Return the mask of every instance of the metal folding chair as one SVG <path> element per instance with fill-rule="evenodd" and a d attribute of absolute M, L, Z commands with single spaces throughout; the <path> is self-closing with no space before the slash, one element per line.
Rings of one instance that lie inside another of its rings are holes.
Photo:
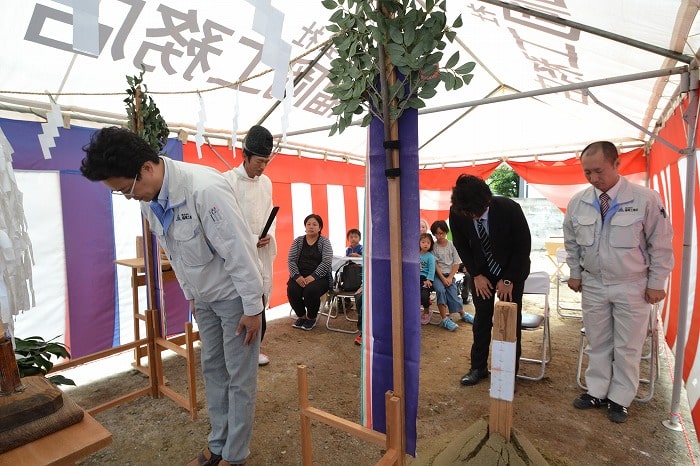
<path fill-rule="evenodd" d="M 557 268 L 555 277 L 556 279 L 556 303 L 557 313 L 560 317 L 567 318 L 576 318 L 581 319 L 582 317 L 580 307 L 569 307 L 563 306 L 560 302 L 560 285 L 569 278 L 563 273 L 563 268 L 566 264 L 566 260 L 567 254 L 565 248 L 558 248 L 555 253 Z M 561 311 L 572 311 L 567 313 Z"/>
<path fill-rule="evenodd" d="M 358 319 L 349 315 L 350 310 L 345 307 L 345 299 L 350 299 L 354 304 L 355 298 L 355 291 L 345 291 L 340 288 L 340 279 L 343 268 L 348 264 L 344 264 L 335 271 L 332 289 L 327 292 L 325 305 L 320 314 L 326 315 L 326 327 L 328 330 L 352 334 L 360 332 L 356 327 L 352 330 L 337 326 L 335 327 L 331 325 L 331 322 L 338 318 L 340 313 L 342 312 L 346 321 L 356 323 Z"/>
<path fill-rule="evenodd" d="M 543 271 L 539 271 L 530 273 L 525 283 L 524 295 L 538 295 L 543 302 L 541 308 L 541 312 L 522 312 L 522 319 L 521 330 L 528 331 L 534 331 L 541 330 L 542 334 L 541 345 L 538 349 L 538 357 L 520 357 L 520 363 L 532 363 L 539 366 L 539 372 L 535 375 L 517 374 L 517 378 L 536 381 L 544 378 L 546 364 L 550 361 L 552 352 L 549 318 L 550 309 L 549 305 L 550 277 L 548 273 Z M 523 364 L 520 364 L 520 372 L 523 368 Z"/>

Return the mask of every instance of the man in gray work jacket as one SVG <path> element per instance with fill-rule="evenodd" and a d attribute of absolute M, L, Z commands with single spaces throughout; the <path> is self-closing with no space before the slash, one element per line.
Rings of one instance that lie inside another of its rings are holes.
<path fill-rule="evenodd" d="M 590 360 L 585 375 L 588 392 L 573 400 L 576 409 L 607 407 L 608 418 L 615 423 L 624 423 L 628 416 L 627 409 L 637 392 L 642 349 L 648 328 L 650 306 L 664 299 L 666 282 L 673 265 L 672 228 L 658 193 L 648 188 L 631 183 L 617 173 L 620 162 L 616 147 L 608 141 L 599 141 L 586 146 L 581 155 L 581 163 L 586 177 L 592 185 L 574 196 L 568 205 L 563 226 L 568 265 L 570 269 L 569 288 L 582 294 L 583 319 L 588 344 L 586 352 Z"/>
<path fill-rule="evenodd" d="M 91 181 L 100 181 L 115 193 L 140 201 L 141 208 L 160 244 L 166 252 L 186 298 L 192 301 L 202 344 L 201 354 L 211 432 L 208 438 L 208 445 L 191 464 L 220 465 L 243 464 L 248 456 L 253 427 L 259 351 L 263 288 L 260 266 L 255 245 L 229 184 L 221 174 L 211 168 L 175 161 L 158 155 L 142 138 L 129 130 L 113 127 L 103 129 L 93 134 L 90 144 L 82 149 L 87 153 L 81 164 L 81 174 Z"/>

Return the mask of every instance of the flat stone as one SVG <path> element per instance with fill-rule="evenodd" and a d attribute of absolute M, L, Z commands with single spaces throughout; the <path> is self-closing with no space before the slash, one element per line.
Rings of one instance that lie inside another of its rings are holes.
<path fill-rule="evenodd" d="M 30 422 L 54 413 L 63 406 L 63 392 L 42 375 L 23 377 L 21 381 L 25 387 L 23 391 L 0 397 L 0 433 L 4 432 Z"/>

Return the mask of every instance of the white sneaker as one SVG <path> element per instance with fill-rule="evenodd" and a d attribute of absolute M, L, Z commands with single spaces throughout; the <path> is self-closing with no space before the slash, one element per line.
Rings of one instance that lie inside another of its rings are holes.
<path fill-rule="evenodd" d="M 259 353 L 259 366 L 263 366 L 269 364 L 270 360 L 269 357 L 262 353 Z"/>

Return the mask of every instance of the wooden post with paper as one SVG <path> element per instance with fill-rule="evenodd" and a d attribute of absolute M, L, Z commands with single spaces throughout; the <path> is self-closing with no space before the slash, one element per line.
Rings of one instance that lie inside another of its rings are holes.
<path fill-rule="evenodd" d="M 515 374 L 516 340 L 517 310 L 517 304 L 510 302 L 496 302 L 494 309 L 494 316 L 492 340 L 490 405 L 489 428 L 489 437 L 499 434 L 505 439 L 506 443 L 510 442 L 512 425 L 513 411 L 512 404 L 514 392 Z"/>

